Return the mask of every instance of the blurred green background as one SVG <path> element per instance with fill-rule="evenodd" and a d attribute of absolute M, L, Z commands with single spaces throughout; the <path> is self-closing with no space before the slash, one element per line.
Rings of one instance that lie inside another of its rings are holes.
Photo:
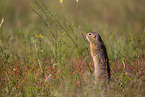
<path fill-rule="evenodd" d="M 84 72 L 88 71 L 87 63 L 89 63 L 92 71 L 93 69 L 93 64 L 92 59 L 89 48 L 89 43 L 86 38 L 85 34 L 92 31 L 99 33 L 102 37 L 107 49 L 110 61 L 112 76 L 112 80 L 115 84 L 104 96 L 110 95 L 119 96 L 139 96 L 143 97 L 144 93 L 143 84 L 144 79 L 145 67 L 144 68 L 145 62 L 145 18 L 145 0 L 80 0 L 77 2 L 74 0 L 64 0 L 62 4 L 57 0 L 0 0 L 0 23 L 2 24 L 0 28 L 0 63 L 1 67 L 0 72 L 1 78 L 0 82 L 1 96 L 59 96 L 85 96 L 92 95 L 90 96 L 98 95 L 100 96 L 99 92 L 94 92 L 96 91 L 96 87 L 91 88 L 86 84 L 88 79 L 85 79 Z M 51 73 L 55 74 L 53 86 L 43 83 L 43 82 L 47 75 L 51 74 Z M 51 69 L 54 64 L 59 67 L 58 68 L 59 73 Z M 61 84 L 66 85 L 65 87 L 61 87 Z M 79 91 L 83 91 L 82 93 L 74 91 L 76 90 Z M 49 11 L 49 12 L 45 9 L 44 4 Z M 135 84 L 134 88 L 131 87 Z M 4 22 L 1 22 L 3 18 Z M 43 72 L 42 76 L 40 73 Z M 93 84 L 90 85 L 94 86 Z M 72 92 L 65 92 L 70 91 Z M 86 63 L 84 61 L 88 62 Z"/>

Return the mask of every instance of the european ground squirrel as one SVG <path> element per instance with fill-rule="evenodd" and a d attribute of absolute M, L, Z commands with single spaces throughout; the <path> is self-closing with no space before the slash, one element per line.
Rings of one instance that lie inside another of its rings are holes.
<path fill-rule="evenodd" d="M 110 69 L 108 57 L 107 53 L 106 48 L 103 41 L 102 40 L 100 35 L 94 32 L 89 32 L 91 33 L 86 34 L 86 37 L 90 43 L 90 47 L 92 58 L 93 56 L 94 68 L 95 78 L 96 82 L 105 81 L 107 80 L 108 83 L 110 78 L 111 73 L 110 75 Z"/>

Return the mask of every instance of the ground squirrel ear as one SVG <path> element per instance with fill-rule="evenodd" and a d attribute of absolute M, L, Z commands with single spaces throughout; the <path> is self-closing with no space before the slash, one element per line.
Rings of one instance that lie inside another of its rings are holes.
<path fill-rule="evenodd" d="M 101 38 L 101 36 L 97 33 L 95 33 L 95 36 L 96 40 L 100 40 Z"/>
<path fill-rule="evenodd" d="M 93 37 L 96 38 L 96 35 Z"/>
<path fill-rule="evenodd" d="M 94 38 L 96 38 L 97 37 L 95 32 L 90 32 L 89 34 Z"/>

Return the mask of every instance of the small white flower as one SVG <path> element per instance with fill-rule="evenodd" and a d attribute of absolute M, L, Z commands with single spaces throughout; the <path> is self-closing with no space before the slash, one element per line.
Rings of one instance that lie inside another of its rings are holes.
<path fill-rule="evenodd" d="M 78 2 L 78 0 L 75 1 Z"/>
<path fill-rule="evenodd" d="M 1 27 L 4 21 L 4 17 L 3 16 L 1 23 L 0 22 L 0 27 Z"/>
<path fill-rule="evenodd" d="M 13 68 L 14 71 L 17 71 L 15 70 L 17 69 Z"/>
<path fill-rule="evenodd" d="M 64 0 L 59 0 L 62 5 L 63 1 Z"/>

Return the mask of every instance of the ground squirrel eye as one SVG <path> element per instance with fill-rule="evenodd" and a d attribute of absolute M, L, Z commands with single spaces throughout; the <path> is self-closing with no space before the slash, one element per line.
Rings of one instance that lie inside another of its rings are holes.
<path fill-rule="evenodd" d="M 88 34 L 91 35 L 91 33 Z"/>

